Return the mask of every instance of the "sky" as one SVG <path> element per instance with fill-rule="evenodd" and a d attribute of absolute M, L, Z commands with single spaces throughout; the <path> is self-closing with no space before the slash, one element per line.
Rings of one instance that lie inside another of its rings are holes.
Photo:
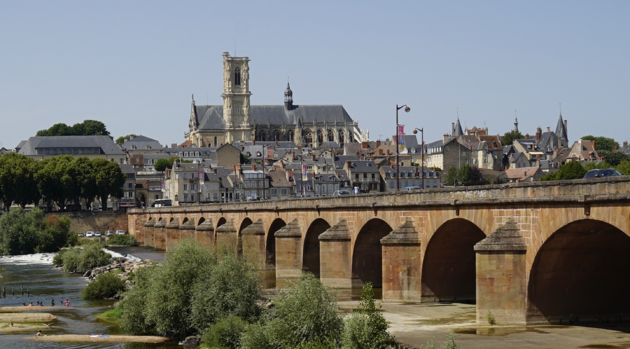
<path fill-rule="evenodd" d="M 630 90 L 630 1 L 251 1 L 0 1 L 0 147 L 13 148 L 20 142 L 57 123 L 73 124 L 88 119 L 103 121 L 114 137 L 138 133 L 168 144 L 183 142 L 188 126 L 192 93 L 198 104 L 222 104 L 222 52 L 250 58 L 251 105 L 280 104 L 289 78 L 295 104 L 342 104 L 360 128 L 368 128 L 371 140 L 389 138 L 395 131 L 395 105 L 410 105 L 412 111 L 400 114 L 400 123 L 409 128 L 424 128 L 426 142 L 441 139 L 459 116 L 463 127 L 487 126 L 491 135 L 510 131 L 517 115 L 521 132 L 534 135 L 538 126 L 555 130 L 561 105 L 571 142 L 584 135 L 608 136 L 620 142 L 629 139 L 630 117 L 627 104 Z"/>

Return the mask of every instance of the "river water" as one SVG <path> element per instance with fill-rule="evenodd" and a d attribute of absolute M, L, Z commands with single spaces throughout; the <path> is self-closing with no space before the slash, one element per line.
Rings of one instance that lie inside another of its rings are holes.
<path fill-rule="evenodd" d="M 48 311 L 58 318 L 48 326 L 41 328 L 43 335 L 60 334 L 125 334 L 116 324 L 110 323 L 97 319 L 96 315 L 110 309 L 114 302 L 105 300 L 93 301 L 86 301 L 81 299 L 81 290 L 88 284 L 88 279 L 79 275 L 65 273 L 53 267 L 50 263 L 50 255 L 46 258 L 31 256 L 0 257 L 0 286 L 6 286 L 6 298 L 0 298 L 0 306 L 20 306 L 24 303 L 34 303 L 41 301 L 46 306 L 50 306 L 53 299 L 58 307 L 66 299 L 70 300 L 71 304 L 69 308 L 60 307 L 53 311 Z M 136 349 L 179 348 L 176 343 L 160 344 L 112 343 L 68 343 L 38 342 L 32 341 L 27 338 L 35 335 L 36 330 L 31 330 L 22 333 L 0 334 L 0 349 L 53 348 L 107 348 Z M 163 252 L 158 252 L 142 247 L 133 247 L 129 248 L 110 248 L 123 255 L 130 254 L 145 259 L 162 260 L 164 256 Z M 28 286 L 30 297 L 25 293 Z M 23 286 L 25 294 L 20 293 Z"/>

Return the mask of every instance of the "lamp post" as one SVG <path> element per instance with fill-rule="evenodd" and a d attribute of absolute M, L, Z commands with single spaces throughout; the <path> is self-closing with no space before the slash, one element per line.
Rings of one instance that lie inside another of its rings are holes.
<path fill-rule="evenodd" d="M 399 141 L 398 137 L 399 135 L 399 129 L 398 112 L 400 109 L 405 108 L 405 112 L 409 112 L 411 108 L 406 105 L 404 105 L 400 106 L 396 105 L 396 133 L 395 131 L 396 139 L 396 145 L 395 143 L 396 149 L 396 191 L 399 191 L 399 149 L 398 145 Z"/>
<path fill-rule="evenodd" d="M 423 154 L 424 149 L 423 132 L 423 128 L 415 128 L 413 131 L 414 135 L 415 133 L 416 135 L 419 130 L 421 133 L 421 169 L 422 173 L 421 177 L 422 181 L 422 189 L 424 189 L 424 152 Z"/>

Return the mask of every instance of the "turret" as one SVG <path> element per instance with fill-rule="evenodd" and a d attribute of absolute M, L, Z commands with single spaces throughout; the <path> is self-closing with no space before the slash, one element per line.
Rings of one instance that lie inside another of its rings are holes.
<path fill-rule="evenodd" d="M 284 100 L 285 108 L 288 110 L 292 110 L 293 108 L 293 104 L 292 91 L 290 88 L 289 81 L 287 84 L 287 87 L 284 93 Z"/>

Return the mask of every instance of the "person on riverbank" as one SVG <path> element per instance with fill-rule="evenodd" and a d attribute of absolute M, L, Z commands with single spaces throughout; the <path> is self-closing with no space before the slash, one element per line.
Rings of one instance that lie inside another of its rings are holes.
<path fill-rule="evenodd" d="M 41 337 L 42 335 L 42 334 L 41 330 L 37 332 L 36 336 Z"/>
<path fill-rule="evenodd" d="M 71 306 L 70 305 L 70 301 L 67 299 L 66 298 L 65 305 L 67 307 Z"/>
<path fill-rule="evenodd" d="M 55 301 L 53 300 L 55 299 L 51 300 L 51 306 L 54 307 L 55 305 Z"/>
<path fill-rule="evenodd" d="M 33 306 L 32 302 L 30 302 L 28 306 L 31 307 Z"/>

